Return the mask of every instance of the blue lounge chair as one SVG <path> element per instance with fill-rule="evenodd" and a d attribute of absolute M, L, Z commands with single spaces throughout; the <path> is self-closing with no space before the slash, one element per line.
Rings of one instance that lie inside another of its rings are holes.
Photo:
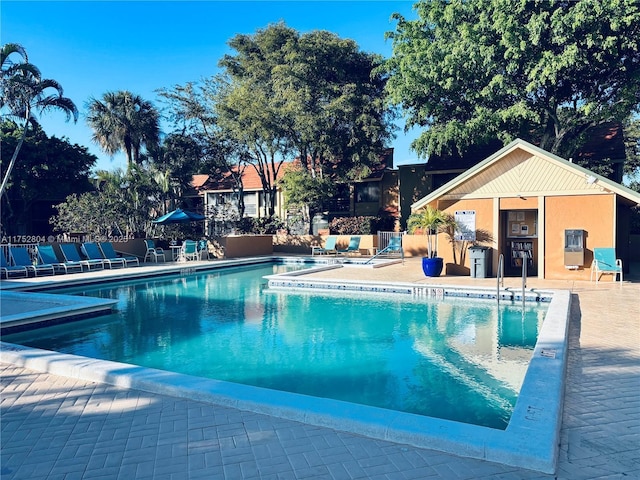
<path fill-rule="evenodd" d="M 78 250 L 75 244 L 59 244 L 60 248 L 65 259 L 69 263 L 80 263 L 84 267 L 86 266 L 88 271 L 91 271 L 92 267 L 95 270 L 102 269 L 104 268 L 104 264 L 102 260 L 97 260 L 85 259 L 81 258 Z"/>
<path fill-rule="evenodd" d="M 198 260 L 199 254 L 197 246 L 198 246 L 197 242 L 190 240 L 185 240 L 182 246 L 181 257 L 185 260 Z"/>
<path fill-rule="evenodd" d="M 116 251 L 111 242 L 100 242 L 99 246 L 105 258 L 110 259 L 123 259 L 125 262 L 125 266 L 136 265 L 134 266 L 139 266 L 139 260 L 136 256 L 119 255 Z"/>
<path fill-rule="evenodd" d="M 153 240 L 149 240 L 145 239 L 144 241 L 146 246 L 145 256 L 143 261 L 146 262 L 148 258 L 153 260 L 156 264 L 161 256 L 163 262 L 166 262 L 165 254 L 163 249 L 159 247 L 156 247 Z"/>
<path fill-rule="evenodd" d="M 81 262 L 60 262 L 56 255 L 52 245 L 37 245 L 37 253 L 39 264 L 48 264 L 53 266 L 57 273 L 59 272 L 67 274 L 71 269 L 72 273 L 74 269 L 82 273 L 83 268 Z"/>
<path fill-rule="evenodd" d="M 390 237 L 388 245 L 378 252 L 376 256 L 384 255 L 387 256 L 393 254 L 399 254 L 404 262 L 404 253 L 402 245 L 402 236 L 394 236 Z"/>
<path fill-rule="evenodd" d="M 593 280 L 594 274 L 596 283 L 599 281 L 599 277 L 603 274 L 614 274 L 614 282 L 617 274 L 619 276 L 619 280 L 622 284 L 623 278 L 622 260 L 616 258 L 615 249 L 613 248 L 594 248 L 594 257 L 591 268 L 591 280 Z"/>
<path fill-rule="evenodd" d="M 109 259 L 104 257 L 98 246 L 96 242 L 86 242 L 82 244 L 81 248 L 84 254 L 88 259 L 93 260 L 99 260 L 103 262 L 103 265 L 107 266 L 111 269 L 118 266 L 125 268 L 124 267 L 126 263 L 124 259 L 119 258 Z"/>
<path fill-rule="evenodd" d="M 29 253 L 25 247 L 14 246 L 10 246 L 9 250 L 12 263 L 16 266 L 23 266 L 34 272 L 34 276 L 37 276 L 39 273 L 55 275 L 54 265 L 44 264 L 34 264 Z"/>
<path fill-rule="evenodd" d="M 10 265 L 4 253 L 4 249 L 0 248 L 0 276 L 3 275 L 8 279 L 13 275 L 17 277 L 21 276 L 24 277 L 28 277 L 28 269 L 24 266 L 14 266 Z"/>
<path fill-rule="evenodd" d="M 336 248 L 337 236 L 330 236 L 326 239 L 324 247 L 316 246 L 312 246 L 312 256 L 318 254 L 336 254 L 337 252 Z"/>
<path fill-rule="evenodd" d="M 359 248 L 360 240 L 360 236 L 352 236 L 350 239 L 349 245 L 348 245 L 347 249 L 337 249 L 337 253 L 340 254 L 348 255 L 351 253 L 360 253 Z"/>

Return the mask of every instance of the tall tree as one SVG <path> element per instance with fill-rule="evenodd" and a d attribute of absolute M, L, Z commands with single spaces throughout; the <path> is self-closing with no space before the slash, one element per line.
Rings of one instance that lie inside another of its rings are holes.
<path fill-rule="evenodd" d="M 68 120 L 72 118 L 77 122 L 78 110 L 74 103 L 69 99 L 63 96 L 62 86 L 54 80 L 43 78 L 38 68 L 29 62 L 26 51 L 20 44 L 9 43 L 2 46 L 0 53 L 0 83 L 1 87 L 0 104 L 0 111 L 2 111 L 2 118 L 9 118 L 22 123 L 22 134 L 17 144 L 4 174 L 0 188 L 0 197 L 4 194 L 12 171 L 30 125 L 39 125 L 34 112 L 41 113 L 45 111 L 55 109 L 64 112 Z M 19 62 L 12 61 L 16 57 L 21 58 Z"/>
<path fill-rule="evenodd" d="M 457 148 L 461 152 L 473 143 L 485 143 L 496 136 L 506 142 L 516 137 L 523 138 L 565 158 L 570 158 L 598 125 L 612 120 L 622 124 L 640 104 L 640 3 L 633 0 L 421 0 L 415 6 L 419 19 L 409 21 L 396 13 L 397 27 L 387 35 L 393 40 L 393 54 L 384 67 L 390 76 L 387 86 L 391 101 L 404 109 L 408 127 L 418 126 L 426 128 L 412 146 L 420 154 L 439 153 Z"/>
<path fill-rule="evenodd" d="M 100 100 L 93 98 L 88 103 L 87 123 L 93 130 L 92 140 L 101 147 L 108 155 L 113 155 L 121 151 L 125 154 L 129 166 L 141 164 L 143 158 L 142 153 L 146 150 L 157 148 L 160 130 L 159 123 L 159 113 L 152 103 L 135 94 L 128 91 L 118 91 L 116 92 L 106 92 Z"/>
<path fill-rule="evenodd" d="M 33 222 L 34 205 L 38 202 L 38 209 L 47 208 L 45 200 L 58 201 L 73 193 L 86 192 L 92 188 L 89 180 L 90 170 L 98 159 L 93 155 L 89 154 L 86 148 L 76 144 L 72 144 L 65 138 L 48 137 L 39 126 L 28 130 L 20 151 L 20 167 L 13 170 L 9 187 L 2 196 L 0 207 L 1 224 L 11 234 L 25 233 L 30 234 L 43 234 L 49 232 L 29 230 L 29 224 L 33 228 L 38 228 Z M 22 137 L 23 129 L 12 120 L 0 123 L 0 158 L 9 158 Z M 23 224 L 26 230 L 18 227 Z"/>
<path fill-rule="evenodd" d="M 157 149 L 151 151 L 150 155 L 153 160 L 150 169 L 156 182 L 161 188 L 164 198 L 162 204 L 170 210 L 176 209 L 175 202 L 190 188 L 193 175 L 201 172 L 203 151 L 196 139 L 184 134 L 172 133 L 163 138 L 162 143 Z"/>
<path fill-rule="evenodd" d="M 382 57 L 361 51 L 354 41 L 340 38 L 334 34 L 326 31 L 314 31 L 300 36 L 296 43 L 289 44 L 285 62 L 276 69 L 273 74 L 276 91 L 283 100 L 281 108 L 289 140 L 303 164 L 312 177 L 330 174 L 334 178 L 350 180 L 366 177 L 371 171 L 371 167 L 379 163 L 382 152 L 393 136 L 394 111 L 385 107 L 385 90 L 386 78 L 377 69 L 382 61 Z"/>
<path fill-rule="evenodd" d="M 51 218 L 50 223 L 61 232 L 82 231 L 94 236 L 108 236 L 147 237 L 152 234 L 153 226 L 151 220 L 161 212 L 162 193 L 161 188 L 153 178 L 153 174 L 136 165 L 130 165 L 126 172 L 118 169 L 110 172 L 102 170 L 97 172 L 94 181 L 97 190 L 79 195 L 72 194 L 62 203 L 56 206 L 58 214 Z"/>
<path fill-rule="evenodd" d="M 198 163 L 199 173 L 206 172 L 213 176 L 230 178 L 233 183 L 232 187 L 237 200 L 240 217 L 244 216 L 244 207 L 242 175 L 246 166 L 246 161 L 248 157 L 247 148 L 230 135 L 219 125 L 216 107 L 219 89 L 225 84 L 220 76 L 204 80 L 200 85 L 191 82 L 181 86 L 175 86 L 171 89 L 161 89 L 159 93 L 160 98 L 168 105 L 167 109 L 169 120 L 173 122 L 177 137 L 188 137 L 192 143 L 188 151 L 193 152 L 194 147 L 200 149 L 200 159 Z M 179 150 L 184 151 L 186 146 L 183 141 Z"/>
<path fill-rule="evenodd" d="M 287 44 L 296 41 L 297 33 L 283 25 L 279 24 L 259 31 L 254 35 L 238 34 L 229 41 L 229 46 L 235 51 L 235 55 L 227 54 L 219 62 L 225 74 L 219 77 L 216 104 L 216 110 L 220 127 L 246 149 L 245 162 L 254 168 L 260 179 L 265 198 L 264 207 L 266 216 L 271 216 L 275 213 L 276 180 L 283 161 L 289 152 L 289 144 L 286 137 L 284 124 L 286 120 L 279 108 L 273 75 L 275 69 L 284 64 L 287 51 Z"/>
<path fill-rule="evenodd" d="M 392 136 L 392 112 L 384 104 L 384 77 L 374 72 L 382 59 L 360 51 L 356 43 L 350 40 L 344 40 L 329 32 L 317 31 L 302 35 L 280 22 L 258 31 L 255 35 L 237 35 L 228 43 L 236 53 L 227 55 L 220 61 L 228 80 L 227 88 L 223 89 L 217 104 L 220 124 L 249 148 L 253 165 L 262 179 L 265 195 L 275 191 L 275 180 L 281 164 L 279 160 L 298 156 L 304 169 L 313 177 L 328 174 L 341 179 L 362 178 L 370 172 L 370 167 L 378 162 L 384 145 Z"/>

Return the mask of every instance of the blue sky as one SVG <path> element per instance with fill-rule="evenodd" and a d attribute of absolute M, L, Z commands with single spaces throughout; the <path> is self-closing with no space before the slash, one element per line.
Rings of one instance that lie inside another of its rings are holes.
<path fill-rule="evenodd" d="M 280 20 L 302 33 L 317 30 L 328 30 L 342 37 L 355 40 L 363 51 L 377 53 L 389 58 L 392 44 L 385 40 L 385 32 L 394 30 L 396 23 L 389 18 L 395 12 L 414 19 L 413 1 L 205 1 L 181 2 L 161 1 L 121 2 L 71 1 L 63 2 L 11 1 L 3 0 L 0 5 L 1 43 L 18 43 L 25 47 L 30 61 L 41 70 L 43 77 L 57 80 L 64 87 L 64 94 L 75 102 L 82 113 L 78 122 L 65 122 L 65 116 L 59 112 L 46 113 L 40 120 L 47 134 L 67 138 L 72 142 L 85 146 L 99 158 L 96 169 L 125 168 L 126 162 L 122 154 L 111 158 L 91 142 L 91 132 L 85 120 L 86 103 L 91 97 L 100 98 L 106 91 L 129 90 L 160 106 L 155 91 L 208 77 L 218 72 L 217 62 L 228 50 L 227 41 L 237 34 L 251 34 Z M 393 144 L 395 164 L 419 161 L 408 145 L 417 135 L 415 131 L 405 135 L 401 127 Z"/>

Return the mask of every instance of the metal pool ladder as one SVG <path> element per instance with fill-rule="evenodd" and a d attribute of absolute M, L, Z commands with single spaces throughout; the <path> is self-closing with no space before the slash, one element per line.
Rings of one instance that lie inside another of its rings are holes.
<path fill-rule="evenodd" d="M 528 260 L 527 258 L 523 258 L 522 267 L 522 306 L 524 311 L 525 303 L 525 292 L 527 280 L 527 266 Z"/>
<path fill-rule="evenodd" d="M 497 271 L 497 296 L 496 296 L 498 305 L 500 302 L 500 286 L 504 287 L 504 255 L 500 254 L 498 262 Z"/>

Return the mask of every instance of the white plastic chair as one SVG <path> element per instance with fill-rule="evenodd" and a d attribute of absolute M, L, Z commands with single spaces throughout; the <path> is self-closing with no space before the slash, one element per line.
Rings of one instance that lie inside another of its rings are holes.
<path fill-rule="evenodd" d="M 144 262 L 146 262 L 148 258 L 153 260 L 156 264 L 161 256 L 163 262 L 166 262 L 165 254 L 163 249 L 159 247 L 155 247 L 154 241 L 145 239 L 144 241 L 146 246 L 146 251 L 144 259 Z"/>

